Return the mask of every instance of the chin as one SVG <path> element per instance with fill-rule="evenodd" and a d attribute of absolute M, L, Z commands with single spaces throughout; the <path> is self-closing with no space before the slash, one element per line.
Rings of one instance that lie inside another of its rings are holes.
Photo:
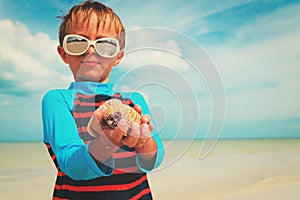
<path fill-rule="evenodd" d="M 77 76 L 77 79 L 83 81 L 99 82 L 108 82 L 108 77 L 106 76 L 101 76 L 101 75 L 97 73 L 98 74 L 91 75 L 91 74 L 83 76 L 81 75 L 82 76 Z"/>
<path fill-rule="evenodd" d="M 82 75 L 77 75 L 76 78 L 77 81 L 86 81 L 97 82 L 101 82 L 102 77 L 98 74 L 94 75 L 89 75 L 91 74 L 87 75 L 84 75 L 80 74 Z"/>

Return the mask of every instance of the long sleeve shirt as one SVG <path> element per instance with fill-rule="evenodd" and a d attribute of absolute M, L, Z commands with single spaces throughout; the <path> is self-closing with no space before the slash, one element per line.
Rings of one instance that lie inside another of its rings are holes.
<path fill-rule="evenodd" d="M 156 159 L 152 170 L 146 169 L 142 167 L 134 148 L 122 147 L 117 151 L 109 161 L 109 166 L 99 166 L 92 157 L 89 152 L 89 144 L 94 138 L 87 133 L 87 125 L 90 118 L 101 103 L 111 98 L 119 98 L 125 103 L 132 104 L 139 104 L 142 108 L 143 114 L 151 114 L 144 98 L 138 93 L 118 93 L 114 92 L 112 84 L 108 83 L 82 82 L 73 82 L 68 89 L 58 89 L 49 91 L 44 97 L 42 103 L 42 113 L 44 137 L 44 141 L 55 164 L 58 170 L 58 175 L 55 187 L 54 194 L 54 198 L 67 198 L 69 197 L 73 199 L 85 194 L 89 199 L 103 197 L 110 199 L 109 197 L 121 199 L 128 199 L 143 194 L 147 196 L 151 199 L 151 194 L 145 173 L 149 172 L 160 165 L 164 156 L 164 148 L 156 130 L 152 131 L 152 136 L 155 140 L 157 145 L 157 150 Z M 131 187 L 132 193 L 127 189 Z M 144 184 L 144 186 L 140 187 L 136 187 Z"/>

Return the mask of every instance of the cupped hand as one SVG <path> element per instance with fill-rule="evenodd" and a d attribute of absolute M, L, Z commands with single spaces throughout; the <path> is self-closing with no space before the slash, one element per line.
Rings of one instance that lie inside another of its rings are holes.
<path fill-rule="evenodd" d="M 121 119 L 115 129 L 113 129 L 108 126 L 99 126 L 103 121 L 103 117 L 105 110 L 97 109 L 91 119 L 88 125 L 88 132 L 94 137 L 104 136 L 110 141 L 114 144 L 120 147 L 120 146 L 125 145 L 131 148 L 135 147 L 138 152 L 145 153 L 149 151 L 153 151 L 156 146 L 153 138 L 151 133 L 154 129 L 154 126 L 151 120 L 149 115 L 142 115 L 142 110 L 140 106 L 136 104 L 134 108 L 141 116 L 141 124 L 133 122 L 129 132 L 126 132 L 126 119 Z"/>

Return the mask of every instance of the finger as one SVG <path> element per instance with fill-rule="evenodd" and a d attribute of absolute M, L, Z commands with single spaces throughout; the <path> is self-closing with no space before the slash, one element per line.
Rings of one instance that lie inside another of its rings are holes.
<path fill-rule="evenodd" d="M 98 129 L 97 123 L 98 125 L 97 121 L 99 121 L 95 119 L 94 116 L 94 114 L 89 121 L 87 126 L 87 130 L 90 135 L 96 138 L 99 134 L 98 133 L 99 130 Z"/>
<path fill-rule="evenodd" d="M 140 138 L 136 146 L 137 149 L 139 149 L 143 147 L 147 142 L 151 136 L 151 132 L 148 124 L 142 124 L 140 128 L 141 132 L 140 134 Z"/>
<path fill-rule="evenodd" d="M 149 126 L 151 133 L 154 129 L 155 128 L 153 123 L 152 124 L 150 121 Z"/>
<path fill-rule="evenodd" d="M 97 111 L 94 112 L 94 116 L 95 115 L 97 120 L 100 122 L 103 118 L 103 117 L 105 110 L 103 109 L 99 109 L 101 108 L 95 110 Z"/>
<path fill-rule="evenodd" d="M 127 120 L 123 118 L 121 118 L 118 123 L 117 127 L 116 128 L 123 132 L 125 134 L 127 130 Z"/>
<path fill-rule="evenodd" d="M 126 132 L 126 121 L 125 119 L 121 119 L 118 124 L 116 128 L 110 132 L 109 137 L 112 141 L 116 142 L 120 142 L 123 136 Z"/>
<path fill-rule="evenodd" d="M 101 131 L 100 124 L 100 122 L 98 118 L 99 115 L 100 120 L 102 120 L 101 117 L 102 119 L 102 115 L 103 114 L 99 113 L 98 112 L 98 116 L 95 112 L 94 114 L 90 119 L 88 123 L 87 128 L 89 134 L 94 137 L 98 137 L 98 136 Z"/>
<path fill-rule="evenodd" d="M 141 119 L 141 123 L 144 123 L 149 124 L 150 122 L 150 116 L 147 114 L 146 114 L 142 116 Z"/>
<path fill-rule="evenodd" d="M 131 127 L 130 132 L 127 136 L 122 139 L 122 144 L 127 146 L 131 148 L 135 146 L 138 143 L 140 134 L 140 127 L 138 123 L 134 122 L 133 123 Z"/>
<path fill-rule="evenodd" d="M 110 140 L 114 143 L 116 144 L 120 142 L 124 134 L 124 133 L 117 128 L 114 130 L 112 130 L 108 132 L 109 133 L 105 135 L 110 139 L 108 140 Z"/>
<path fill-rule="evenodd" d="M 141 126 L 141 129 L 140 138 L 147 139 L 145 138 L 151 137 L 151 132 L 150 128 L 148 124 L 143 123 Z"/>
<path fill-rule="evenodd" d="M 136 104 L 135 103 L 134 108 L 141 116 L 142 110 L 142 109 L 140 105 Z"/>
<path fill-rule="evenodd" d="M 91 119 L 90 122 L 92 122 L 92 128 L 96 130 L 96 131 L 100 133 L 101 132 L 107 129 L 110 129 L 111 130 L 109 126 L 105 123 L 103 119 L 104 113 L 105 111 L 101 109 L 97 109 L 94 113 L 94 114 Z"/>

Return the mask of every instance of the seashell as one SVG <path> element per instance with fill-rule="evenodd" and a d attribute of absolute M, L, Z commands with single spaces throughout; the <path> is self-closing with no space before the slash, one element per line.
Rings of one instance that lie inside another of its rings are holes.
<path fill-rule="evenodd" d="M 110 99 L 101 104 L 99 108 L 105 110 L 103 117 L 104 124 L 102 121 L 99 126 L 103 129 L 107 128 L 107 124 L 110 128 L 114 129 L 116 128 L 119 122 L 122 118 L 126 119 L 126 128 L 124 136 L 128 136 L 127 135 L 130 131 L 131 126 L 133 122 L 138 122 L 136 123 L 141 124 L 141 115 L 133 108 L 128 105 L 124 104 L 118 99 Z"/>

